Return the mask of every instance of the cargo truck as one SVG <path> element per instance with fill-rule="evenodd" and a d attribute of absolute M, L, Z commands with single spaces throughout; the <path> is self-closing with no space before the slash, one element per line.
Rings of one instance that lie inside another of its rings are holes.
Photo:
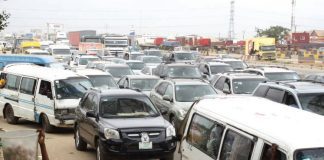
<path fill-rule="evenodd" d="M 129 43 L 128 38 L 127 36 L 117 35 L 108 35 L 104 37 L 104 47 L 105 53 L 108 53 L 108 55 L 113 55 L 117 57 L 123 58 L 124 56 L 128 54 L 128 49 Z"/>
<path fill-rule="evenodd" d="M 246 40 L 245 55 L 253 55 L 257 56 L 259 60 L 264 59 L 271 60 L 275 60 L 276 58 L 276 53 L 275 38 L 263 37 L 258 37 L 254 38 Z"/>
<path fill-rule="evenodd" d="M 81 42 L 79 44 L 79 51 L 84 52 L 82 53 L 87 53 L 88 50 L 94 50 L 92 49 L 101 50 L 103 49 L 102 38 L 101 36 L 90 36 L 86 35 L 86 36 L 81 37 Z"/>
<path fill-rule="evenodd" d="M 70 45 L 74 48 L 78 48 L 79 46 L 80 41 L 81 43 L 81 38 L 84 36 L 96 36 L 96 31 L 94 30 L 84 30 L 80 31 L 74 31 L 68 32 L 68 39 L 70 43 Z"/>

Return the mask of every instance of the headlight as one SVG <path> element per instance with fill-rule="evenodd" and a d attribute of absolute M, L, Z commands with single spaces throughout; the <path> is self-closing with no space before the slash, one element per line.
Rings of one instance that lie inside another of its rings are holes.
<path fill-rule="evenodd" d="M 120 136 L 118 131 L 113 129 L 105 128 L 104 130 L 104 134 L 106 139 L 120 139 Z"/>
<path fill-rule="evenodd" d="M 186 115 L 187 111 L 186 111 L 182 109 L 180 109 L 179 112 L 179 117 L 180 119 L 184 119 L 184 118 Z"/>
<path fill-rule="evenodd" d="M 169 137 L 176 136 L 175 128 L 171 125 L 168 127 L 167 126 L 166 133 L 166 137 Z"/>

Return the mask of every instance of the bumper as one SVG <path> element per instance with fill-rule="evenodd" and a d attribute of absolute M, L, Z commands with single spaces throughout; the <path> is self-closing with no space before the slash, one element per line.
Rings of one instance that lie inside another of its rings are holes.
<path fill-rule="evenodd" d="M 100 141 L 100 145 L 102 148 L 102 152 L 106 155 L 110 157 L 114 157 L 133 158 L 162 158 L 170 155 L 173 154 L 176 148 L 177 142 L 175 138 L 170 139 L 165 141 L 166 140 L 153 140 L 152 143 L 153 148 L 151 149 L 139 149 L 139 142 L 141 141 L 132 141 L 123 139 L 121 140 L 107 140 L 101 137 Z"/>
<path fill-rule="evenodd" d="M 55 120 L 54 120 L 55 122 L 54 126 L 64 128 L 72 128 L 74 124 L 75 120 L 75 116 L 74 114 L 70 115 L 72 114 L 68 115 L 55 115 Z"/>

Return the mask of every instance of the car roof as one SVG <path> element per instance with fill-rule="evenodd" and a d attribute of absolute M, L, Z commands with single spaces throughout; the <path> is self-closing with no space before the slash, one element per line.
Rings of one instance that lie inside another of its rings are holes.
<path fill-rule="evenodd" d="M 231 66 L 229 64 L 221 62 L 206 62 L 211 66 Z"/>
<path fill-rule="evenodd" d="M 249 68 L 245 69 L 247 70 L 253 70 L 267 73 L 271 73 L 282 72 L 296 72 L 292 70 L 290 70 L 287 68 L 283 68 L 279 66 L 277 68 L 276 66 L 270 67 L 265 67 L 267 66 L 263 67 Z"/>
<path fill-rule="evenodd" d="M 75 72 L 80 75 L 86 76 L 93 75 L 110 75 L 111 77 L 111 74 L 107 72 L 104 72 L 100 70 L 94 69 L 76 69 L 76 70 Z"/>
<path fill-rule="evenodd" d="M 39 78 L 41 78 L 52 81 L 60 79 L 66 79 L 70 77 L 83 77 L 81 76 L 80 76 L 74 72 L 69 70 L 65 70 L 52 68 L 39 66 L 35 65 L 27 65 L 23 64 L 21 65 L 15 65 L 9 66 L 3 71 L 10 73 L 11 73 L 28 76 Z"/>
<path fill-rule="evenodd" d="M 137 63 L 145 63 L 139 60 L 127 60 L 126 63 L 130 62 Z"/>
<path fill-rule="evenodd" d="M 217 57 L 215 61 L 220 61 L 220 62 L 224 61 L 225 62 L 238 61 L 243 61 L 241 59 L 229 58 L 225 58 L 217 59 Z"/>
<path fill-rule="evenodd" d="M 126 64 L 121 64 L 109 63 L 105 63 L 105 68 L 128 68 L 130 67 Z"/>
<path fill-rule="evenodd" d="M 142 93 L 131 89 L 103 89 L 105 90 L 100 90 L 101 97 L 102 96 L 117 96 L 124 97 L 139 96 L 144 96 L 145 98 L 145 94 Z"/>
<path fill-rule="evenodd" d="M 244 78 L 245 79 L 249 78 L 253 79 L 257 78 L 261 78 L 265 79 L 265 77 L 257 74 L 248 73 L 240 72 L 229 72 L 225 73 L 219 75 L 224 76 L 230 77 L 234 79 L 240 79 Z"/>
<path fill-rule="evenodd" d="M 323 84 L 319 83 L 308 82 L 304 81 L 305 82 L 301 81 L 293 82 L 294 81 L 290 82 L 274 82 L 262 83 L 262 85 L 267 85 L 281 88 L 285 88 L 287 90 L 293 90 L 299 93 L 324 93 L 324 88 Z"/>
<path fill-rule="evenodd" d="M 131 79 L 160 79 L 158 77 L 151 75 L 127 75 L 126 77 L 130 78 Z"/>
<path fill-rule="evenodd" d="M 91 55 L 81 55 L 80 58 L 94 58 L 99 59 L 99 57 Z"/>
<path fill-rule="evenodd" d="M 183 66 L 198 67 L 196 65 L 183 63 L 166 63 L 163 65 L 166 65 L 172 67 L 177 67 L 180 66 L 178 67 Z"/>
<path fill-rule="evenodd" d="M 269 140 L 273 143 L 283 146 L 293 150 L 299 149 L 320 147 L 324 147 L 324 139 L 323 135 L 324 131 L 320 126 L 322 126 L 324 122 L 324 117 L 319 115 L 297 109 L 259 97 L 235 96 L 215 96 L 215 98 L 209 99 L 204 99 L 198 102 L 195 109 L 211 117 L 216 117 L 221 121 L 225 122 L 230 125 L 247 132 L 253 135 L 257 135 L 265 140 Z M 301 138 L 306 137 L 308 138 Z"/>
<path fill-rule="evenodd" d="M 209 85 L 209 84 L 200 79 L 190 79 L 179 78 L 175 79 L 168 79 L 164 81 L 169 81 L 170 83 L 170 81 L 177 85 Z"/>

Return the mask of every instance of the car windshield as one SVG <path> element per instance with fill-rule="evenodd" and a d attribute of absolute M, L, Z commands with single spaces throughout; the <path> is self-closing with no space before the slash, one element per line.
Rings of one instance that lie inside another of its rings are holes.
<path fill-rule="evenodd" d="M 87 78 L 88 76 L 91 82 L 92 82 L 93 86 L 98 88 L 103 89 L 118 88 L 118 87 L 112 76 L 108 75 L 88 75 Z"/>
<path fill-rule="evenodd" d="M 175 89 L 175 95 L 176 101 L 181 102 L 192 102 L 196 100 L 201 97 L 205 96 L 206 95 L 213 95 L 217 94 L 213 88 L 209 85 L 177 85 Z"/>
<path fill-rule="evenodd" d="M 298 94 L 298 97 L 300 102 L 303 109 L 308 111 L 322 115 L 324 115 L 324 93 L 306 93 L 304 94 Z"/>
<path fill-rule="evenodd" d="M 233 71 L 233 68 L 230 66 L 210 66 L 211 72 L 212 74 L 225 73 L 223 72 Z"/>
<path fill-rule="evenodd" d="M 260 50 L 265 51 L 275 51 L 276 49 L 277 48 L 273 45 L 274 46 L 262 46 L 261 45 Z"/>
<path fill-rule="evenodd" d="M 243 61 L 224 61 L 224 63 L 226 63 L 230 65 L 232 65 L 230 66 L 234 69 L 243 69 L 247 68 L 246 64 L 243 63 Z"/>
<path fill-rule="evenodd" d="M 153 56 L 162 57 L 162 55 L 161 51 L 147 51 L 147 55 Z"/>
<path fill-rule="evenodd" d="M 80 58 L 79 63 L 79 65 L 86 65 L 90 62 L 94 61 L 98 61 L 101 59 L 97 58 Z"/>
<path fill-rule="evenodd" d="M 70 49 L 53 49 L 53 54 L 56 55 L 70 55 L 71 53 L 70 54 Z"/>
<path fill-rule="evenodd" d="M 135 118 L 152 117 L 159 116 L 160 114 L 149 99 L 150 98 L 144 97 L 121 98 L 113 97 L 103 97 L 101 98 L 100 107 L 100 115 L 104 118 Z"/>
<path fill-rule="evenodd" d="M 295 152 L 295 156 L 294 160 L 323 160 L 324 158 L 324 148 L 315 148 L 313 149 L 307 149 L 299 150 Z"/>
<path fill-rule="evenodd" d="M 108 72 L 114 77 L 120 78 L 125 75 L 133 75 L 133 73 L 130 68 L 120 67 L 113 67 L 111 68 L 106 68 L 107 73 Z"/>
<path fill-rule="evenodd" d="M 274 81 L 280 81 L 295 80 L 299 80 L 300 78 L 297 73 L 293 72 L 278 72 L 274 73 L 265 73 L 265 78 L 266 76 L 269 80 Z"/>
<path fill-rule="evenodd" d="M 142 70 L 145 66 L 146 65 L 142 62 L 127 62 L 127 65 L 133 70 Z"/>
<path fill-rule="evenodd" d="M 158 57 L 144 57 L 143 60 L 144 63 L 160 63 L 163 61 Z"/>
<path fill-rule="evenodd" d="M 235 94 L 252 94 L 252 93 L 256 87 L 257 87 L 259 83 L 261 83 L 266 80 L 262 78 L 258 79 L 252 79 L 248 78 L 250 79 L 234 79 L 232 83 L 233 83 L 233 90 Z"/>
<path fill-rule="evenodd" d="M 156 84 L 159 80 L 157 79 L 132 79 L 131 82 L 131 88 L 143 90 L 141 91 L 151 91 L 152 89 Z"/>
<path fill-rule="evenodd" d="M 201 78 L 202 76 L 198 68 L 197 67 L 185 66 L 179 66 L 175 67 L 169 67 L 168 72 L 168 77 L 175 78 Z"/>
<path fill-rule="evenodd" d="M 193 53 L 175 53 L 175 60 L 194 60 L 195 57 Z"/>
<path fill-rule="evenodd" d="M 57 98 L 58 99 L 77 99 L 82 98 L 82 97 L 87 90 L 92 87 L 93 87 L 92 83 L 87 79 L 86 78 L 82 78 L 76 77 L 77 78 L 72 78 L 60 80 L 56 80 L 55 83 L 55 90 Z"/>

